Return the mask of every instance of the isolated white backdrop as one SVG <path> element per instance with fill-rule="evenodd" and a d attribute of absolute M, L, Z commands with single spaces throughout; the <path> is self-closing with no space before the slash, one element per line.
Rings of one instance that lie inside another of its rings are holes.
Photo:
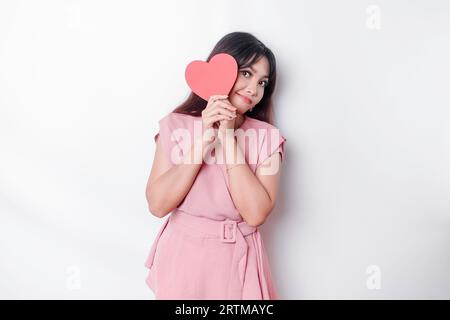
<path fill-rule="evenodd" d="M 186 98 L 189 92 L 184 80 L 184 67 L 192 60 L 205 59 L 216 42 L 229 31 L 246 31 L 254 34 L 274 51 L 278 62 L 279 79 L 275 100 L 275 123 L 287 139 L 280 196 L 275 210 L 261 228 L 281 299 L 343 298 L 372 299 L 450 298 L 450 118 L 448 85 L 450 81 L 450 4 L 446 1 L 267 1 L 164 1 L 9 1 L 0 3 L 0 298 L 113 299 L 150 299 L 154 297 L 144 283 L 147 272 L 143 264 L 162 221 L 149 214 L 144 192 L 153 157 L 158 120 Z"/>

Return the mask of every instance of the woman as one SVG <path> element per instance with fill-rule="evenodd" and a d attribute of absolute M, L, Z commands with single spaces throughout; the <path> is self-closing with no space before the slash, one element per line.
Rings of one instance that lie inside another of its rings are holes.
<path fill-rule="evenodd" d="M 285 139 L 272 123 L 272 96 L 276 81 L 276 62 L 271 50 L 249 33 L 234 32 L 224 36 L 215 46 L 207 60 L 219 53 L 227 53 L 233 56 L 238 64 L 238 76 L 228 96 L 212 96 L 207 102 L 192 92 L 185 102 L 159 121 L 160 130 L 155 136 L 156 148 L 154 160 L 146 189 L 146 195 L 150 213 L 161 218 L 171 213 L 162 226 L 153 244 L 145 264 L 150 269 L 146 282 L 155 294 L 156 299 L 278 299 L 272 279 L 268 260 L 258 227 L 265 222 L 276 202 Z"/>

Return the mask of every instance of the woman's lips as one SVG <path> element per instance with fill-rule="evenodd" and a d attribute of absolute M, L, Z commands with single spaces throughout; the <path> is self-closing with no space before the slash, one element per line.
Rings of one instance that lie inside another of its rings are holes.
<path fill-rule="evenodd" d="M 250 99 L 237 93 L 237 95 L 239 95 L 246 103 L 251 104 L 252 102 Z"/>

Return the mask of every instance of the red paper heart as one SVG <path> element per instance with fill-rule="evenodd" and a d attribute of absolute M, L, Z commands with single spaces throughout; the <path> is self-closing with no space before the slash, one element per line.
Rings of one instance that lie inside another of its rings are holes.
<path fill-rule="evenodd" d="M 228 95 L 234 84 L 237 76 L 237 70 L 238 68 L 236 60 L 231 55 L 224 53 L 220 53 L 215 55 L 207 62 L 196 60 L 188 64 L 185 71 L 185 77 L 188 85 L 192 90 L 196 94 L 205 100 L 208 101 L 211 95 Z"/>

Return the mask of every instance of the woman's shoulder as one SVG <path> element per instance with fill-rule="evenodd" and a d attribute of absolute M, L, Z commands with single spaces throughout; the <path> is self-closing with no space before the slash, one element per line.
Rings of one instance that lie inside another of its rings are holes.
<path fill-rule="evenodd" d="M 175 119 L 173 120 L 182 119 L 191 119 L 200 118 L 200 117 L 192 115 L 176 112 L 169 112 L 169 113 L 165 115 L 162 119 Z"/>
<path fill-rule="evenodd" d="M 251 127 L 262 128 L 266 128 L 273 129 L 271 128 L 278 129 L 276 126 L 265 121 L 254 118 L 247 116 L 246 118 L 250 125 L 248 126 Z"/>
<path fill-rule="evenodd" d="M 197 116 L 186 114 L 174 112 L 170 112 L 160 119 L 160 122 L 166 123 L 169 126 L 174 128 L 187 127 L 191 126 L 194 121 L 196 120 L 200 120 L 202 118 Z"/>
<path fill-rule="evenodd" d="M 248 117 L 246 122 L 245 131 L 247 136 L 249 129 L 254 131 L 254 134 L 248 136 L 257 138 L 254 141 L 260 146 L 258 156 L 258 161 L 256 167 L 260 166 L 268 157 L 276 152 L 280 152 L 283 160 L 284 156 L 284 145 L 287 140 L 281 133 L 279 128 L 275 125 L 265 121 L 253 118 Z"/>
<path fill-rule="evenodd" d="M 255 118 L 247 117 L 247 124 L 246 129 L 252 128 L 258 130 L 262 130 L 268 132 L 266 133 L 274 132 L 278 133 L 280 135 L 284 138 L 281 133 L 281 130 L 275 125 L 265 121 L 261 120 Z"/>

